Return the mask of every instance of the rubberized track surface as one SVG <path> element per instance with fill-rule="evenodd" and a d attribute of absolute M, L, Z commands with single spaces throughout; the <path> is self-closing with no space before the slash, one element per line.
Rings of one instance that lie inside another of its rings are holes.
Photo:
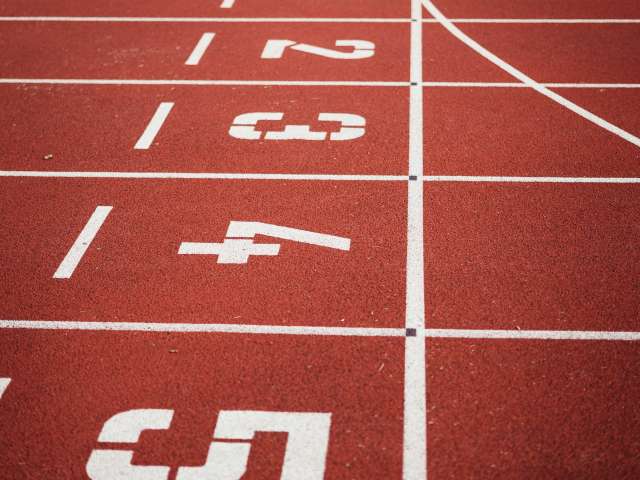
<path fill-rule="evenodd" d="M 312 2 L 303 0 L 4 1 L 0 13 L 0 479 L 178 480 L 463 479 L 523 478 L 630 479 L 640 478 L 640 305 L 638 234 L 640 230 L 640 43 L 640 7 L 635 1 L 369 0 Z"/>

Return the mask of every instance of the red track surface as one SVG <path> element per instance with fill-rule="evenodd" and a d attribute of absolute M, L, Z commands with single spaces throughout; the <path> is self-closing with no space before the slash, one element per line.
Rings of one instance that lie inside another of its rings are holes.
<path fill-rule="evenodd" d="M 238 0 L 221 9 L 222 0 L 122 1 L 6 0 L 0 10 L 0 18 L 0 479 L 174 480 L 467 479 L 513 478 L 640 479 L 640 326 L 638 234 L 640 230 L 640 64 L 640 7 L 636 1 L 435 0 L 436 6 L 456 23 L 449 27 L 420 8 L 420 1 L 368 1 Z M 486 52 L 480 56 L 455 30 L 456 26 L 490 53 L 543 85 L 524 85 Z M 292 40 L 280 58 L 263 58 L 273 40 Z"/>

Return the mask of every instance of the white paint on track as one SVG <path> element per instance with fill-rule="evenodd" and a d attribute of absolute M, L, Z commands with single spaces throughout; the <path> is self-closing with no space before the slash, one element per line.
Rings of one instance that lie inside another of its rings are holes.
<path fill-rule="evenodd" d="M 0 16 L 0 22 L 90 22 L 113 23 L 407 23 L 411 22 L 411 18 L 341 18 L 319 17 L 136 17 L 114 16 Z M 450 22 L 458 24 L 598 24 L 602 25 L 613 24 L 640 24 L 640 19 L 608 18 L 583 19 L 563 18 L 450 18 Z M 424 18 L 422 23 L 439 23 L 438 19 L 430 18 Z"/>
<path fill-rule="evenodd" d="M 213 323 L 209 324 L 181 323 L 118 322 L 49 321 L 11 320 L 0 320 L 0 329 L 62 330 L 101 331 L 160 332 L 191 333 L 230 333 L 253 334 L 289 335 L 364 337 L 401 337 L 405 335 L 405 328 L 330 327 L 259 325 L 233 324 L 225 324 Z"/>
<path fill-rule="evenodd" d="M 222 3 L 220 4 L 220 8 L 227 8 L 225 9 L 232 8 L 234 5 L 236 0 L 222 0 Z"/>
<path fill-rule="evenodd" d="M 0 320 L 0 329 L 48 330 L 61 331 L 111 331 L 144 332 L 203 333 L 223 333 L 318 336 L 363 337 L 405 337 L 406 328 L 301 326 L 200 323 L 165 323 L 143 322 L 105 322 L 22 320 Z M 436 338 L 494 340 L 582 341 L 640 341 L 640 332 L 628 331 L 530 330 L 453 329 L 423 329 L 417 331 L 416 338 Z M 409 342 L 409 346 L 425 342 Z"/>
<path fill-rule="evenodd" d="M 266 180 L 299 181 L 407 181 L 409 176 L 403 175 L 355 175 L 325 174 L 293 174 L 237 173 L 160 172 L 109 172 L 55 171 L 0 171 L 0 177 L 13 177 L 18 178 L 22 177 L 41 178 L 84 178 L 107 179 L 174 179 L 197 180 Z"/>
<path fill-rule="evenodd" d="M 0 84 L 13 85 L 29 84 L 38 85 L 91 85 L 170 86 L 314 86 L 379 87 L 410 87 L 410 81 L 321 81 L 257 80 L 212 80 L 202 79 L 198 80 L 180 79 L 67 79 L 45 78 L 0 78 Z M 430 88 L 512 88 L 527 89 L 534 88 L 529 85 L 518 82 L 436 82 L 428 81 L 421 84 L 425 87 Z M 640 89 L 640 83 L 542 83 L 538 85 L 549 88 L 568 89 Z"/>
<path fill-rule="evenodd" d="M 426 361 L 425 340 L 421 335 L 405 337 L 404 412 L 403 435 L 403 480 L 426 480 L 427 475 L 426 408 Z M 406 310 L 405 327 L 417 331 L 423 330 L 425 325 L 424 278 L 424 253 L 423 182 L 411 179 L 408 183 L 408 208 L 406 286 Z M 411 23 L 410 79 L 413 84 L 410 89 L 409 136 L 409 174 L 420 178 L 423 174 L 423 97 L 422 76 L 423 61 L 422 50 L 422 6 L 420 0 L 411 0 L 411 15 L 416 21 Z"/>
<path fill-rule="evenodd" d="M 8 387 L 11 381 L 11 378 L 0 378 L 0 400 Z"/>
<path fill-rule="evenodd" d="M 621 177 L 524 177 L 502 176 L 446 176 L 426 176 L 422 178 L 426 182 L 450 182 L 505 183 L 549 183 L 572 184 L 636 184 L 640 183 L 640 178 L 634 177 L 629 177 L 625 178 Z"/>
<path fill-rule="evenodd" d="M 69 279 L 72 275 L 106 219 L 113 207 L 109 206 L 98 206 L 95 210 L 54 274 L 52 278 L 59 279 Z"/>
<path fill-rule="evenodd" d="M 512 76 L 536 91 L 585 119 L 631 143 L 636 146 L 640 146 L 640 139 L 628 132 L 616 126 L 565 98 L 529 77 L 485 48 L 463 32 L 450 20 L 441 13 L 431 0 L 422 0 L 425 7 L 434 18 L 455 37 L 476 52 Z"/>
<path fill-rule="evenodd" d="M 174 105 L 172 102 L 162 102 L 158 107 L 143 133 L 133 148 L 139 150 L 144 150 L 149 149 L 156 137 L 159 131 L 166 120 Z"/>
<path fill-rule="evenodd" d="M 209 47 L 215 36 L 215 33 L 211 32 L 208 32 L 203 34 L 194 49 L 185 63 L 186 65 L 193 66 L 198 65 L 203 56 L 207 49 Z"/>

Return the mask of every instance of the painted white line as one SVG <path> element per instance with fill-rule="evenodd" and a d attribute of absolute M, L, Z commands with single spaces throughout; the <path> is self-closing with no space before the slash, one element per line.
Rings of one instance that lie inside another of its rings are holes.
<path fill-rule="evenodd" d="M 530 18 L 526 19 L 508 18 L 457 18 L 449 20 L 454 23 L 467 24 L 640 24 L 640 19 L 565 19 L 559 18 L 555 19 L 551 18 Z M 426 19 L 430 23 L 438 23 L 438 19 Z"/>
<path fill-rule="evenodd" d="M 410 81 L 304 81 L 272 80 L 209 80 L 167 79 L 74 79 L 0 78 L 0 84 L 71 85 L 119 85 L 142 86 L 307 86 L 386 87 L 410 87 Z M 523 89 L 534 88 L 530 85 L 517 82 L 434 82 L 428 81 L 421 84 L 425 87 L 430 88 L 519 88 Z M 604 89 L 640 89 L 640 83 L 542 83 L 538 85 L 549 88 Z"/>
<path fill-rule="evenodd" d="M 480 339 L 535 340 L 563 340 L 586 341 L 640 341 L 640 332 L 600 331 L 558 331 L 536 330 L 486 330 L 464 329 L 426 329 L 424 332 L 425 337 L 432 338 Z"/>
<path fill-rule="evenodd" d="M 78 22 L 133 23 L 280 23 L 411 23 L 411 18 L 360 18 L 296 17 L 129 17 L 107 16 L 0 16 L 0 22 Z M 592 19 L 540 18 L 453 18 L 449 21 L 458 24 L 605 24 L 640 24 L 640 19 L 620 19 L 612 18 Z M 431 18 L 421 20 L 425 23 L 439 23 L 437 19 Z"/>
<path fill-rule="evenodd" d="M 103 331 L 175 332 L 180 333 L 232 333 L 286 335 L 344 336 L 369 337 L 403 337 L 405 333 L 405 328 L 328 327 L 261 325 L 231 324 L 204 324 L 129 322 L 92 322 L 70 321 L 40 321 L 18 320 L 0 320 L 0 329 L 66 330 Z"/>
<path fill-rule="evenodd" d="M 503 82 L 423 82 L 423 86 L 431 88 L 515 88 L 528 89 L 532 87 L 523 83 Z M 636 89 L 640 88 L 640 83 L 543 83 L 539 85 L 549 88 L 567 88 L 590 89 Z"/>
<path fill-rule="evenodd" d="M 61 279 L 69 279 L 73 273 L 109 214 L 113 207 L 111 206 L 98 206 L 95 210 L 72 246 L 54 274 L 52 278 Z"/>
<path fill-rule="evenodd" d="M 11 378 L 0 378 L 0 400 L 8 387 L 11 381 Z"/>
<path fill-rule="evenodd" d="M 231 8 L 234 6 L 235 0 L 223 0 L 220 6 L 220 8 Z"/>
<path fill-rule="evenodd" d="M 215 33 L 209 32 L 203 34 L 194 49 L 185 63 L 186 65 L 193 66 L 198 65 L 201 59 L 208 47 L 209 47 L 215 36 Z"/>
<path fill-rule="evenodd" d="M 171 102 L 163 102 L 158 107 L 142 135 L 139 139 L 133 149 L 149 149 L 154 140 L 169 114 L 175 104 Z"/>
<path fill-rule="evenodd" d="M 231 221 L 226 233 L 226 237 L 237 238 L 253 238 L 257 235 L 261 235 L 286 240 L 345 251 L 349 251 L 351 242 L 349 238 L 342 237 L 309 231 L 258 222 Z"/>
<path fill-rule="evenodd" d="M 287 335 L 332 336 L 379 337 L 403 337 L 407 334 L 405 328 L 296 326 L 204 323 L 164 323 L 142 322 L 98 322 L 23 320 L 0 320 L 0 329 L 52 330 L 63 331 L 103 331 L 148 332 L 203 333 L 225 333 Z M 423 329 L 417 331 L 416 338 L 485 339 L 524 340 L 610 341 L 640 341 L 640 332 L 626 331 L 574 331 L 552 330 L 493 330 L 471 329 Z M 425 342 L 409 342 L 412 348 Z M 410 351 L 416 358 L 418 352 Z M 412 364 L 412 368 L 418 365 Z"/>
<path fill-rule="evenodd" d="M 425 7 L 434 18 L 455 37 L 476 52 L 521 82 L 527 85 L 541 94 L 561 105 L 587 120 L 617 136 L 635 145 L 640 147 L 640 138 L 639 138 L 592 113 L 540 84 L 522 72 L 506 62 L 485 48 L 463 32 L 438 10 L 431 0 L 422 0 Z"/>
<path fill-rule="evenodd" d="M 176 80 L 166 79 L 162 80 L 146 79 L 50 79 L 0 78 L 0 84 L 24 84 L 47 85 L 125 85 L 148 86 L 328 86 L 365 87 L 408 87 L 410 82 L 398 81 L 281 81 L 277 80 L 271 81 L 255 80 Z"/>
<path fill-rule="evenodd" d="M 420 336 L 406 336 L 405 341 L 404 410 L 403 435 L 403 480 L 426 480 L 427 475 L 426 408 L 426 363 L 425 340 Z M 425 326 L 423 231 L 423 182 L 411 179 L 408 183 L 408 206 L 406 288 L 406 312 L 405 325 L 407 329 L 423 330 Z M 411 0 L 412 17 L 418 21 L 411 23 L 410 79 L 413 85 L 410 90 L 409 135 L 409 174 L 418 177 L 423 176 L 423 114 L 422 61 L 422 6 L 420 0 Z"/>
<path fill-rule="evenodd" d="M 85 178 L 108 179 L 174 179 L 197 180 L 275 180 L 308 181 L 407 181 L 409 176 L 403 175 L 356 175 L 312 174 L 275 174 L 253 173 L 213 173 L 167 172 L 97 172 L 65 171 L 0 171 L 0 177 L 7 177 L 56 178 Z"/>
<path fill-rule="evenodd" d="M 210 17 L 118 17 L 84 16 L 4 16 L 0 18 L 0 22 L 102 22 L 125 23 L 243 23 L 408 23 L 412 20 L 408 18 L 314 18 L 292 17 Z"/>
<path fill-rule="evenodd" d="M 622 178 L 624 177 L 527 177 L 493 176 L 443 176 L 426 176 L 422 178 L 426 182 L 452 182 L 505 183 L 550 183 L 573 184 L 636 184 L 640 183 L 640 178 L 634 177 Z"/>

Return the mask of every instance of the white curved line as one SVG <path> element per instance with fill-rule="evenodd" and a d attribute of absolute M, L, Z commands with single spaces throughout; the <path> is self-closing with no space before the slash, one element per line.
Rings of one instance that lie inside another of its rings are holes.
<path fill-rule="evenodd" d="M 451 20 L 444 16 L 432 2 L 431 0 L 423 0 L 423 5 L 436 20 L 453 35 L 476 52 L 524 84 L 580 116 L 606 130 L 620 137 L 636 146 L 640 147 L 640 138 L 639 138 L 592 113 L 540 84 L 522 72 L 498 57 L 471 38 L 459 29 Z"/>

